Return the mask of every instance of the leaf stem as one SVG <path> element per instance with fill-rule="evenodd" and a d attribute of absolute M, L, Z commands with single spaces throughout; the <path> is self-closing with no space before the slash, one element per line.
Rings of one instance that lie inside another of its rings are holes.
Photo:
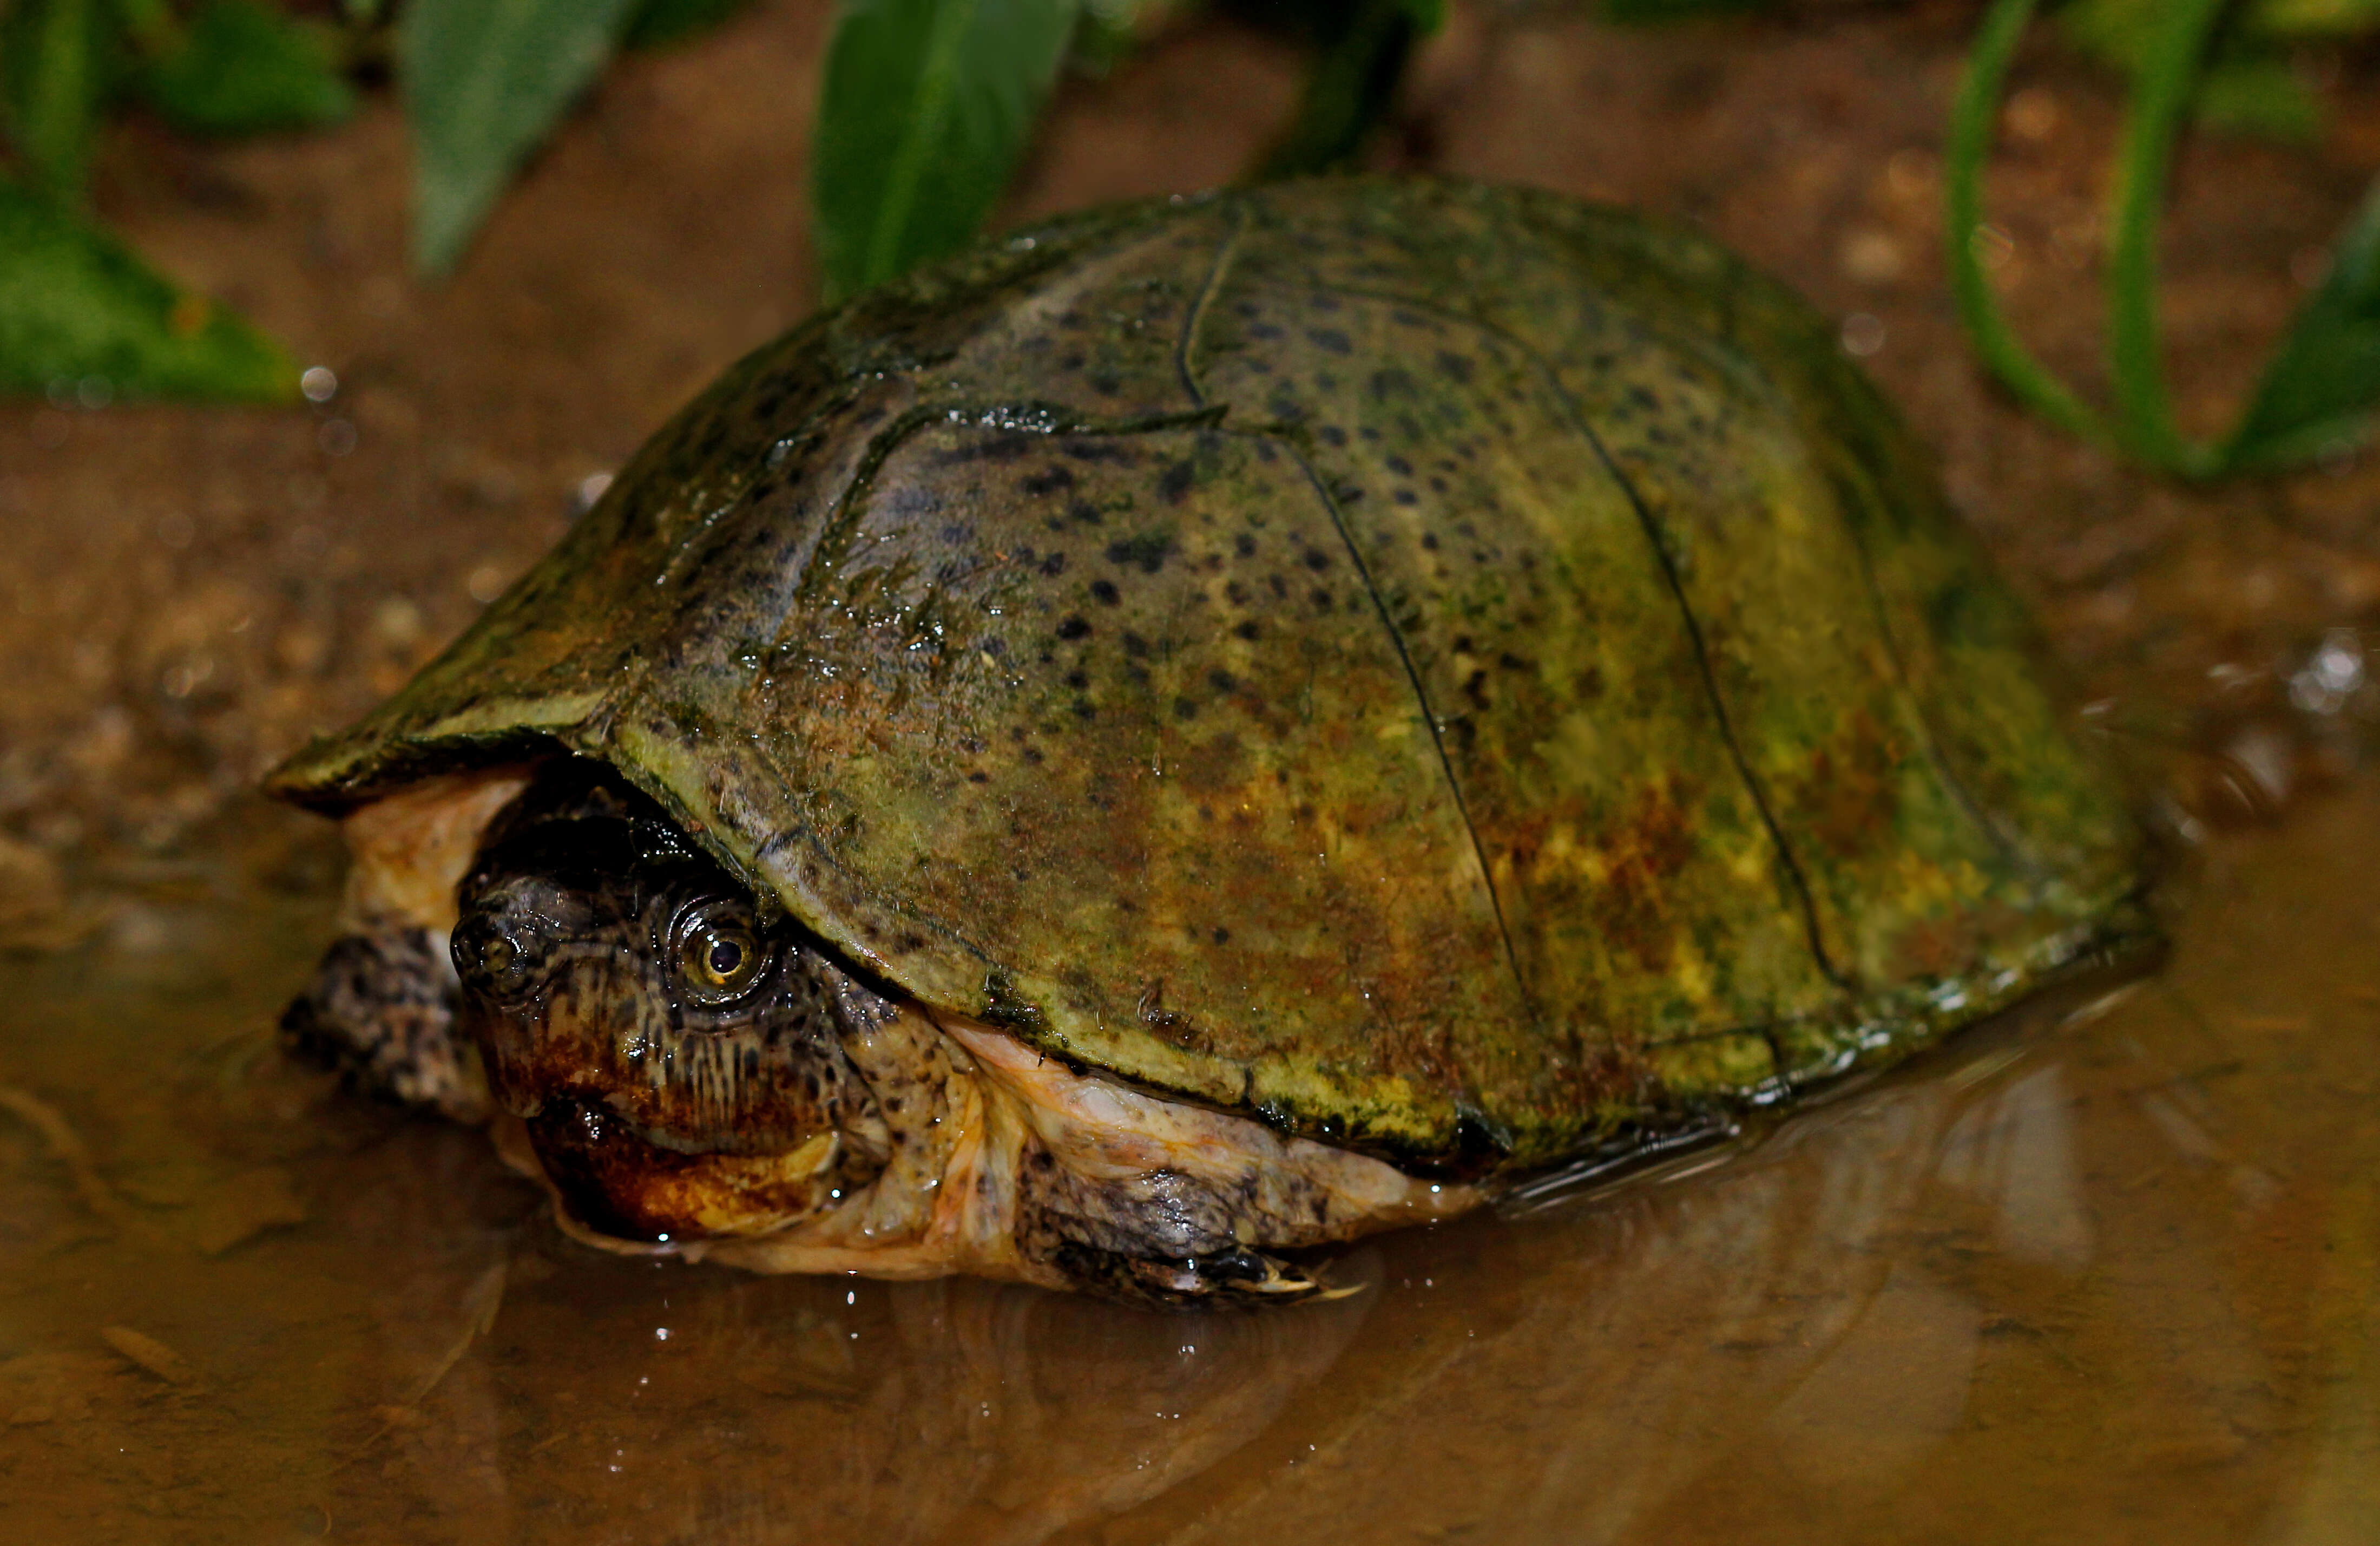
<path fill-rule="evenodd" d="M 1973 46 L 1961 79 L 1951 120 L 1945 172 L 1947 259 L 1961 315 L 1974 347 L 1994 374 L 2025 405 L 2071 433 L 2101 444 L 2116 444 L 2118 437 L 2106 420 L 2059 381 L 2027 350 L 2010 326 L 1994 294 L 1979 251 L 1983 230 L 1983 175 L 1990 152 L 1999 95 L 2007 72 L 2037 0 L 1995 0 Z"/>
<path fill-rule="evenodd" d="M 2109 196 L 2110 251 L 2107 280 L 2111 380 L 2124 444 L 2143 459 L 2184 476 L 2204 476 L 2216 468 L 2216 452 L 2183 436 L 2174 421 L 2164 377 L 2159 314 L 2157 240 L 2173 150 L 2209 39 L 2228 0 L 2172 0 L 2163 26 L 2155 33 L 2137 76 Z"/>

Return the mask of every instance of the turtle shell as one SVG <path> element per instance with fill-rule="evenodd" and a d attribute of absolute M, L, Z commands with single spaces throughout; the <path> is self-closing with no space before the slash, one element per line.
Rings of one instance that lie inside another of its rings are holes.
<path fill-rule="evenodd" d="M 1015 235 L 834 309 L 743 360 L 663 429 L 560 544 L 405 689 L 349 731 L 309 746 L 273 775 L 275 793 L 335 811 L 433 773 L 565 748 L 613 764 L 752 885 L 863 968 L 929 1004 L 995 1023 L 1072 1064 L 1421 1167 L 1478 1173 L 1633 1140 L 1726 1099 L 1762 1099 L 1915 1045 L 2135 932 L 2141 842 L 2123 799 L 2063 727 L 2024 615 L 1947 509 L 1925 459 L 1810 308 L 1705 239 L 1548 194 L 1441 181 L 1342 178 L 1124 207 Z"/>

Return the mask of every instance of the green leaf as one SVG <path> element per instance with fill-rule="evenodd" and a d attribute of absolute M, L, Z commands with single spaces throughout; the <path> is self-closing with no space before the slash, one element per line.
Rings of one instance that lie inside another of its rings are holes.
<path fill-rule="evenodd" d="M 2220 459 L 2227 469 L 2301 460 L 2334 442 L 2360 442 L 2368 433 L 2373 408 L 2380 403 L 2380 184 L 2376 184 L 2336 245 L 2327 279 L 2304 303 L 2271 362 Z"/>
<path fill-rule="evenodd" d="M 109 36 L 98 0 L 17 0 L 0 12 L 0 97 L 10 138 L 20 162 L 37 186 L 55 198 L 79 202 L 84 190 L 92 140 L 109 71 Z"/>
<path fill-rule="evenodd" d="M 145 96 L 176 127 L 197 133 L 240 134 L 308 127 L 339 121 L 353 110 L 356 96 L 341 74 L 331 41 L 323 30 L 295 20 L 259 0 L 210 0 L 194 17 L 180 42 L 152 62 L 137 79 Z"/>
<path fill-rule="evenodd" d="M 562 114 L 597 77 L 613 52 L 635 0 L 410 0 L 398 17 L 398 56 L 416 154 L 415 262 L 426 272 L 443 272 L 452 265 L 518 164 L 541 142 Z"/>
<path fill-rule="evenodd" d="M 0 392 L 29 393 L 51 389 L 58 383 L 103 382 L 115 396 L 175 396 L 270 401 L 295 400 L 298 371 L 282 350 L 229 311 L 164 280 L 111 238 L 40 196 L 0 181 Z"/>
<path fill-rule="evenodd" d="M 750 0 L 638 0 L 622 35 L 622 47 L 636 49 L 658 47 L 679 42 L 718 26 L 747 5 Z"/>
<path fill-rule="evenodd" d="M 1163 0 L 1081 0 L 1079 18 L 1068 47 L 1067 64 L 1075 71 L 1097 79 L 1109 75 L 1133 53 L 1140 40 L 1140 24 L 1143 12 Z"/>
<path fill-rule="evenodd" d="M 1001 197 L 1026 146 L 1077 17 L 1077 0 L 844 0 L 829 51 L 814 147 L 812 187 L 817 232 L 830 298 L 838 298 L 967 245 Z"/>
<path fill-rule="evenodd" d="M 2380 27 L 2380 0 L 2264 0 L 2251 8 L 2246 23 L 2258 32 L 2277 37 L 2302 37 L 2346 36 Z"/>

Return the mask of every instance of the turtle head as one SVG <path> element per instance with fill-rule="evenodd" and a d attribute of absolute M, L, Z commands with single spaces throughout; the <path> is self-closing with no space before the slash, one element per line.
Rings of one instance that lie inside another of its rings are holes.
<path fill-rule="evenodd" d="M 747 888 L 686 838 L 654 803 L 596 765 L 574 761 L 551 767 L 497 820 L 462 886 L 451 952 L 462 987 L 461 1029 L 479 1042 L 497 1104 L 524 1122 L 544 1172 L 577 1222 L 601 1234 L 635 1239 L 676 1241 L 770 1233 L 832 1207 L 882 1169 L 890 1138 L 872 1094 L 844 1052 L 844 1033 L 882 1002 L 845 974 L 791 923 L 766 919 Z"/>

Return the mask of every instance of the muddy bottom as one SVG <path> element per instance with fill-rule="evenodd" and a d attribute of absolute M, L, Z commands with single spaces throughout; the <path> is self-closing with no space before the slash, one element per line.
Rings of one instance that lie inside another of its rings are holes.
<path fill-rule="evenodd" d="M 273 1051 L 269 1019 L 328 923 L 309 892 L 220 891 L 237 866 L 145 876 L 82 946 L 0 969 L 0 999 L 18 1026 L 0 1072 L 0 1532 L 18 1541 L 1036 1541 L 2350 1540 L 2380 1515 L 2380 1363 L 2374 1356 L 2380 1072 L 2380 780 L 2365 779 L 2312 805 L 2280 833 L 2218 840 L 2205 858 L 2169 968 L 2106 1002 L 2038 1005 L 1792 1117 L 1764 1138 L 1536 1211 L 1380 1238 L 1340 1262 L 1363 1292 L 1318 1308 L 1221 1316 L 1139 1312 L 1012 1286 L 785 1278 L 610 1259 L 566 1242 L 478 1136 L 348 1097 Z M 267 816 L 249 846 L 290 840 Z"/>

